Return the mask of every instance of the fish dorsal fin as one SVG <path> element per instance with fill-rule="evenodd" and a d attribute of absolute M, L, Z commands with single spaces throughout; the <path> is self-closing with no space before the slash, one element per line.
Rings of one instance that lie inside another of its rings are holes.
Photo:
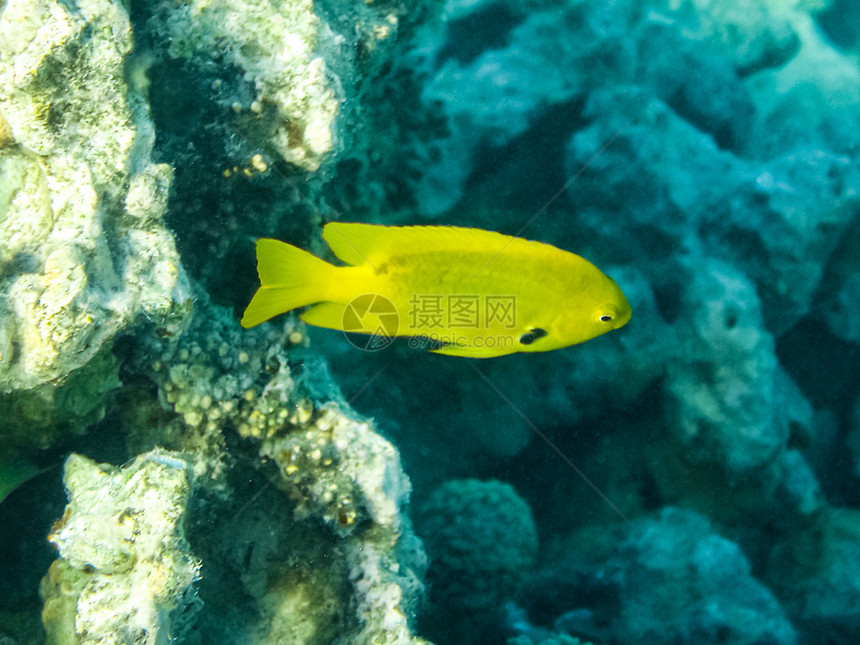
<path fill-rule="evenodd" d="M 479 249 L 491 253 L 496 253 L 509 246 L 530 242 L 499 233 L 473 228 L 446 226 L 390 226 L 355 223 L 331 222 L 324 226 L 323 237 L 337 257 L 349 264 L 355 266 L 367 263 L 376 264 L 395 254 L 433 251 L 437 250 L 454 251 Z"/>

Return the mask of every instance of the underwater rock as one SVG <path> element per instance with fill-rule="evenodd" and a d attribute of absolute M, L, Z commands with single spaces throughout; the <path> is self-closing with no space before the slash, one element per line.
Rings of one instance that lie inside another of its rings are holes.
<path fill-rule="evenodd" d="M 759 287 L 769 330 L 780 335 L 808 312 L 826 261 L 855 213 L 859 176 L 850 159 L 850 143 L 860 136 L 838 136 L 836 126 L 856 123 L 857 119 L 827 106 L 826 96 L 850 94 L 855 64 L 840 58 L 836 80 L 819 78 L 806 64 L 795 71 L 796 80 L 774 89 L 772 82 L 788 58 L 808 60 L 808 51 L 823 52 L 828 46 L 803 26 L 810 20 L 807 12 L 758 0 L 728 5 L 693 1 L 655 4 L 654 11 L 633 11 L 627 3 L 563 9 L 542 7 L 525 16 L 501 3 L 488 4 L 506 16 L 500 34 L 474 16 L 489 8 L 465 9 L 453 2 L 444 28 L 454 34 L 459 20 L 478 30 L 470 42 L 486 38 L 486 50 L 470 57 L 460 52 L 455 44 L 430 46 L 433 75 L 424 89 L 424 101 L 446 119 L 451 141 L 439 141 L 438 162 L 430 163 L 416 192 L 420 210 L 427 216 L 447 212 L 462 196 L 467 184 L 496 186 L 465 197 L 465 206 L 479 205 L 505 223 L 513 201 L 523 202 L 515 187 L 539 184 L 545 173 L 558 172 L 554 191 L 564 185 L 575 214 L 575 228 L 561 231 L 557 243 L 567 236 L 595 247 L 612 247 L 618 263 L 657 264 L 647 276 L 656 281 L 667 276 L 663 264 L 674 248 L 707 249 L 708 253 L 743 268 Z M 790 110 L 765 103 L 787 94 L 802 93 L 807 85 L 820 94 L 821 114 L 828 115 L 818 139 L 800 139 L 784 134 L 820 114 L 795 100 Z M 529 149 L 569 137 L 570 144 L 563 174 L 552 168 L 552 162 Z M 536 165 L 529 179 L 490 164 Z M 770 148 L 767 137 L 779 139 L 781 146 Z M 529 210 L 536 213 L 542 202 L 534 200 Z M 540 75 L 529 71 L 540 60 Z M 569 189 L 564 178 L 577 180 Z M 557 129 L 547 136 L 548 123 Z"/>
<path fill-rule="evenodd" d="M 829 508 L 821 512 L 804 528 L 787 535 L 776 544 L 770 555 L 766 576 L 782 598 L 787 612 L 794 620 L 804 643 L 820 644 L 845 641 L 860 631 L 860 511 L 852 508 Z"/>
<path fill-rule="evenodd" d="M 731 58 L 708 46 L 685 29 L 683 22 L 670 20 L 660 14 L 653 14 L 637 25 L 636 36 L 638 47 L 639 72 L 636 78 L 636 84 L 666 103 L 678 116 L 701 132 L 708 134 L 720 149 L 739 150 L 746 144 L 754 119 L 754 106 L 748 91 Z"/>
<path fill-rule="evenodd" d="M 424 29 L 421 49 L 430 78 L 421 97 L 427 107 L 443 117 L 448 136 L 440 136 L 430 145 L 434 153 L 415 192 L 421 214 L 432 217 L 448 211 L 460 198 L 473 171 L 483 172 L 482 160 L 494 151 L 503 159 L 508 145 L 525 132 L 540 131 L 542 118 L 554 113 L 555 139 L 563 138 L 590 120 L 580 110 L 593 92 L 626 85 L 665 101 L 681 117 L 713 138 L 724 149 L 747 150 L 755 121 L 756 104 L 743 78 L 757 71 L 778 68 L 798 53 L 800 42 L 791 11 L 762 0 L 747 0 L 743 5 L 686 0 L 682 2 L 653 2 L 647 9 L 629 1 L 598 4 L 570 3 L 562 7 L 552 3 L 536 3 L 527 9 L 507 2 L 447 3 L 441 27 Z M 615 133 L 611 132 L 588 150 L 585 162 Z"/>
<path fill-rule="evenodd" d="M 773 337 L 764 329 L 757 294 L 745 276 L 727 266 L 716 263 L 698 263 L 682 305 L 688 317 L 679 323 L 688 327 L 679 332 L 679 339 L 686 344 L 681 353 L 683 358 L 667 367 L 668 378 L 664 390 L 668 428 L 690 460 L 718 465 L 736 478 L 743 478 L 767 466 L 785 445 L 788 437 L 788 427 L 775 423 L 774 384 L 776 365 Z"/>
<path fill-rule="evenodd" d="M 732 2 L 716 3 L 705 0 L 660 0 L 651 3 L 659 18 L 682 27 L 686 38 L 691 42 L 706 43 L 718 51 L 719 55 L 731 61 L 741 75 L 748 75 L 762 69 L 778 67 L 795 55 L 800 45 L 800 39 L 794 28 L 791 18 L 793 7 L 765 0 L 736 0 Z"/>
<path fill-rule="evenodd" d="M 671 108 L 634 86 L 622 86 L 592 92 L 583 114 L 596 121 L 570 138 L 566 169 L 572 176 L 588 162 L 590 170 L 577 181 L 577 191 L 569 191 L 569 202 L 576 211 L 579 232 L 594 244 L 603 239 L 619 256 L 616 261 L 635 262 L 659 290 L 677 283 L 665 263 L 677 260 L 677 249 L 715 257 L 742 269 L 755 282 L 763 303 L 763 312 L 768 329 L 779 336 L 809 312 L 827 262 L 854 218 L 860 174 L 847 156 L 821 148 L 819 143 L 779 154 L 765 162 L 752 162 L 719 148 L 712 137 L 678 116 Z M 611 146 L 590 162 L 595 151 L 617 134 Z M 633 238 L 637 243 L 619 245 L 613 241 Z M 606 217 L 607 210 L 622 212 L 623 216 Z M 719 176 L 719 181 L 702 182 L 706 176 Z"/>
<path fill-rule="evenodd" d="M 3 422 L 29 431 L 31 442 L 44 444 L 50 441 L 39 433 L 57 422 L 82 428 L 99 418 L 107 392 L 116 385 L 116 362 L 99 359 L 110 347 L 115 336 L 143 314 L 169 334 L 183 326 L 183 312 L 190 307 L 189 289 L 172 237 L 161 220 L 172 175 L 171 168 L 149 162 L 154 135 L 144 102 L 128 90 L 124 75 L 124 63 L 133 46 L 128 16 L 121 3 L 97 0 L 72 7 L 61 2 L 7 1 L 0 16 L 0 109 L 9 139 L 0 149 L 0 287 L 3 304 L 0 325 L 0 407 L 17 412 Z M 91 397 L 88 410 L 82 412 L 79 400 Z M 87 386 L 87 391 L 71 391 L 74 384 Z M 88 378 L 73 378 L 89 368 Z M 96 365 L 105 371 L 92 374 Z"/>
<path fill-rule="evenodd" d="M 785 510 L 780 517 L 772 521 L 774 526 L 794 530 L 808 518 L 812 517 L 824 507 L 826 503 L 819 483 L 812 469 L 801 451 L 791 449 L 783 453 L 776 463 L 778 471 L 775 477 L 778 484 L 771 497 L 774 504 Z"/>
<path fill-rule="evenodd" d="M 592 645 L 569 635 L 562 630 L 553 631 L 531 624 L 523 610 L 514 603 L 509 601 L 505 606 L 505 619 L 507 630 L 519 635 L 507 639 L 506 645 Z"/>
<path fill-rule="evenodd" d="M 566 545 L 567 555 L 553 561 L 549 569 L 528 583 L 528 613 L 535 619 L 557 623 L 557 628 L 570 634 L 574 615 L 593 612 L 592 627 L 597 633 L 576 635 L 600 642 L 644 642 L 668 645 L 672 643 L 728 643 L 752 645 L 765 642 L 792 645 L 799 640 L 775 596 L 752 575 L 749 562 L 735 543 L 719 535 L 706 518 L 690 510 L 667 507 L 653 516 L 638 519 L 623 527 L 586 529 Z"/>
<path fill-rule="evenodd" d="M 721 226 L 713 217 L 706 226 L 715 232 L 702 237 L 715 246 L 715 253 L 744 269 L 755 282 L 762 298 L 763 312 L 767 326 L 775 335 L 781 335 L 811 310 L 814 295 L 820 286 L 825 266 L 854 218 L 860 197 L 856 187 L 860 184 L 860 173 L 850 157 L 815 146 L 792 151 L 772 160 L 755 171 L 755 185 L 749 182 L 737 187 L 735 199 L 726 199 L 731 206 L 731 213 L 711 212 L 723 221 Z"/>
<path fill-rule="evenodd" d="M 724 263 L 705 260 L 697 263 L 682 296 L 683 319 L 677 322 L 678 344 L 677 358 L 666 367 L 666 380 L 661 384 L 665 430 L 671 439 L 647 444 L 651 470 L 665 498 L 682 501 L 726 522 L 742 516 L 751 525 L 766 509 L 778 504 L 783 510 L 777 523 L 786 528 L 818 511 L 823 501 L 818 483 L 804 455 L 790 448 L 793 442 L 810 442 L 814 426 L 814 411 L 800 389 L 776 361 L 774 337 L 764 328 L 757 293 L 747 278 Z"/>
<path fill-rule="evenodd" d="M 194 584 L 199 575 L 200 563 L 190 551 L 185 535 L 184 525 L 191 486 L 190 467 L 181 455 L 160 449 L 139 456 L 130 464 L 122 468 L 97 463 L 74 453 L 66 460 L 64 480 L 69 496 L 69 504 L 62 519 L 56 523 L 49 538 L 59 550 L 61 558 L 55 561 L 42 582 L 43 620 L 49 643 L 143 643 L 184 637 L 193 625 L 200 604 L 195 595 Z"/>
<path fill-rule="evenodd" d="M 860 273 L 852 273 L 846 277 L 833 297 L 828 301 L 823 309 L 823 318 L 828 330 L 838 338 L 860 346 L 860 317 L 857 310 L 860 299 Z"/>
<path fill-rule="evenodd" d="M 791 644 L 797 642 L 797 636 L 773 594 L 752 576 L 749 563 L 736 544 L 716 533 L 705 518 L 692 512 L 672 507 L 662 510 L 656 518 L 635 522 L 604 567 L 610 578 L 617 582 L 621 596 L 618 622 L 612 625 L 620 643 L 639 639 L 654 643 L 692 642 L 705 643 L 730 642 L 739 644 L 767 642 Z"/>
<path fill-rule="evenodd" d="M 759 115 L 755 135 L 750 140 L 748 149 L 760 159 L 800 149 L 825 149 L 853 158 L 860 136 L 860 127 L 856 107 L 860 99 L 860 75 L 855 56 L 851 51 L 841 51 L 815 21 L 814 14 L 822 11 L 840 15 L 839 23 L 857 32 L 848 18 L 850 10 L 838 6 L 838 2 L 794 3 L 767 2 L 774 10 L 782 14 L 791 22 L 793 31 L 798 35 L 801 45 L 796 55 L 784 65 L 750 77 L 748 84 Z"/>
<path fill-rule="evenodd" d="M 628 1 L 605 8 L 574 3 L 558 9 L 527 11 L 507 7 L 499 13 L 498 3 L 485 3 L 481 12 L 465 12 L 455 3 L 448 3 L 449 19 L 443 22 L 442 34 L 427 32 L 433 76 L 424 87 L 422 98 L 427 108 L 444 114 L 448 133 L 432 144 L 438 160 L 428 166 L 415 191 L 420 214 L 430 217 L 438 216 L 451 208 L 462 195 L 467 180 L 484 149 L 504 146 L 525 132 L 550 108 L 581 100 L 593 85 L 633 73 L 634 57 L 631 42 L 618 36 L 630 25 L 632 10 Z M 459 51 L 461 33 L 468 29 L 471 42 L 481 42 L 481 37 L 491 39 L 486 49 L 471 57 Z M 508 28 L 498 34 L 500 24 Z"/>

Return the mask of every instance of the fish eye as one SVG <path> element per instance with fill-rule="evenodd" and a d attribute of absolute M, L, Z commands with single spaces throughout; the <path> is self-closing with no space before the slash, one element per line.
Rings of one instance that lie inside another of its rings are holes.
<path fill-rule="evenodd" d="M 610 303 L 605 303 L 598 311 L 597 320 L 602 323 L 607 323 L 612 322 L 618 313 L 619 313 L 617 308 L 614 304 Z"/>
<path fill-rule="evenodd" d="M 519 342 L 524 345 L 529 345 L 533 343 L 537 340 L 543 337 L 547 336 L 547 332 L 541 328 L 531 328 L 528 332 L 523 334 L 519 339 Z"/>

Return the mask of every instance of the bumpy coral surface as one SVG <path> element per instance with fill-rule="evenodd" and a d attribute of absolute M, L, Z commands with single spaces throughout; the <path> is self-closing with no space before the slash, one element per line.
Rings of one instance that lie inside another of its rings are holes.
<path fill-rule="evenodd" d="M 3 303 L 0 322 L 0 407 L 14 412 L 5 419 L 12 426 L 27 426 L 30 441 L 41 439 L 35 428 L 46 432 L 63 421 L 79 431 L 101 415 L 106 393 L 116 385 L 116 364 L 103 356 L 118 333 L 143 313 L 170 331 L 182 326 L 182 310 L 189 306 L 190 292 L 172 237 L 162 222 L 173 171 L 167 166 L 150 163 L 152 135 L 145 102 L 130 92 L 124 78 L 124 63 L 132 48 L 131 26 L 125 9 L 117 3 L 93 1 L 71 7 L 61 3 L 6 2 L 0 15 L 0 98 L 4 143 L 0 150 L 0 291 Z M 85 379 L 74 379 L 81 370 L 88 372 Z"/>
<path fill-rule="evenodd" d="M 149 25 L 154 37 L 170 44 L 167 53 L 174 58 L 195 61 L 206 60 L 216 54 L 222 64 L 235 65 L 257 92 L 248 106 L 236 105 L 237 112 L 244 108 L 259 116 L 265 116 L 268 143 L 285 161 L 310 171 L 316 170 L 333 147 L 338 101 L 327 74 L 325 60 L 315 51 L 322 26 L 310 0 L 296 0 L 275 3 L 256 0 L 252 2 L 201 2 L 158 11 Z"/>
<path fill-rule="evenodd" d="M 431 561 L 429 574 L 433 587 L 433 599 L 448 611 L 475 611 L 498 605 L 500 601 L 512 596 L 528 570 L 533 566 L 537 548 L 537 533 L 529 507 L 510 485 L 497 481 L 452 480 L 437 488 L 422 505 L 418 519 L 420 532 L 425 541 Z"/>
<path fill-rule="evenodd" d="M 181 455 L 157 450 L 139 456 L 135 461 L 122 469 L 96 463 L 79 455 L 70 456 L 65 465 L 64 481 L 71 500 L 62 519 L 56 523 L 48 539 L 56 545 L 61 557 L 53 563 L 42 584 L 43 618 L 49 643 L 106 643 L 113 642 L 142 643 L 183 636 L 192 624 L 199 605 L 193 585 L 199 574 L 200 563 L 191 552 L 183 532 L 191 484 L 190 469 Z"/>

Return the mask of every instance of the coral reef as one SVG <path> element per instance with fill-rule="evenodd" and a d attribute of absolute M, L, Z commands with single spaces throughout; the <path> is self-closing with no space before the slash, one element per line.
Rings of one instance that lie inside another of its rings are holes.
<path fill-rule="evenodd" d="M 153 443 L 194 455 L 193 469 L 199 485 L 229 517 L 253 513 L 231 501 L 238 493 L 233 480 L 248 468 L 235 460 L 228 447 L 232 433 L 248 443 L 262 463 L 273 462 L 278 470 L 248 493 L 255 508 L 257 496 L 273 483 L 291 500 L 278 500 L 288 526 L 276 543 L 257 546 L 252 550 L 282 563 L 272 571 L 268 557 L 256 554 L 239 584 L 247 595 L 246 602 L 258 619 L 242 628 L 256 633 L 261 642 L 308 642 L 327 633 L 334 643 L 420 643 L 410 630 L 410 622 L 423 596 L 424 551 L 403 511 L 409 500 L 410 484 L 400 464 L 399 452 L 368 423 L 358 420 L 312 356 L 304 363 L 306 336 L 292 318 L 277 332 L 271 329 L 241 330 L 231 312 L 201 298 L 187 332 L 178 338 L 148 339 L 147 359 L 135 369 L 157 385 L 160 403 L 174 413 L 155 430 L 150 427 L 154 401 L 134 397 L 124 402 L 126 417 L 138 420 L 129 434 L 135 451 L 145 450 Z M 235 556 L 191 531 L 192 540 L 204 540 L 201 556 L 210 568 L 229 569 Z M 267 530 L 265 521 L 246 536 L 244 521 L 227 523 L 220 534 L 221 541 L 259 541 L 256 531 Z M 204 587 L 200 592 L 205 604 L 217 607 L 228 600 L 221 591 Z M 204 609 L 202 620 L 209 620 L 211 610 Z"/>
<path fill-rule="evenodd" d="M 403 158 L 417 165 L 403 149 L 395 104 L 389 101 L 390 93 L 375 80 L 389 71 L 402 32 L 423 13 L 420 1 L 357 3 L 291 1 L 242 3 L 208 2 L 187 7 L 166 1 L 131 4 L 136 47 L 128 67 L 148 98 L 158 136 L 156 155 L 177 168 L 167 221 L 175 232 L 184 266 L 218 304 L 235 306 L 253 290 L 253 239 L 265 235 L 315 245 L 317 225 L 340 209 L 361 208 L 373 212 L 390 212 L 394 201 L 378 183 L 381 169 L 386 170 L 388 183 L 402 182 Z M 236 279 L 223 281 L 225 267 Z"/>
<path fill-rule="evenodd" d="M 3 303 L 0 327 L 0 407 L 13 413 L 4 416 L 16 441 L 45 446 L 53 439 L 50 432 L 66 425 L 79 432 L 102 415 L 107 393 L 117 386 L 117 365 L 106 355 L 115 336 L 143 314 L 171 334 L 183 325 L 183 311 L 190 307 L 190 290 L 172 238 L 162 221 L 172 174 L 169 167 L 149 162 L 154 137 L 145 102 L 127 89 L 122 66 L 132 47 L 131 27 L 125 10 L 119 3 L 94 1 L 71 7 L 59 2 L 38 3 L 20 0 L 6 3 L 0 15 L 0 108 L 4 125 L 4 144 L 0 149 L 0 240 L 0 291 Z"/>
<path fill-rule="evenodd" d="M 204 2 L 154 12 L 147 26 L 153 39 L 168 43 L 167 55 L 180 60 L 210 61 L 216 51 L 220 64 L 235 66 L 256 92 L 248 105 L 235 104 L 236 113 L 248 110 L 266 124 L 259 127 L 266 131 L 263 142 L 286 161 L 307 171 L 316 171 L 334 144 L 334 123 L 337 115 L 338 101 L 327 73 L 325 60 L 315 52 L 322 26 L 310 0 L 296 0 L 279 3 L 256 1 L 250 3 Z"/>
<path fill-rule="evenodd" d="M 525 5 L 500 2 L 446 3 L 442 20 L 424 25 L 415 47 L 428 80 L 422 84 L 422 104 L 443 122 L 415 146 L 415 155 L 431 160 L 411 186 L 420 213 L 440 224 L 475 224 L 548 241 L 592 258 L 619 282 L 634 307 L 633 321 L 625 333 L 551 356 L 495 361 L 470 368 L 401 351 L 356 359 L 328 338 L 321 339 L 345 391 L 363 393 L 357 405 L 392 430 L 417 491 L 477 472 L 510 479 L 531 505 L 541 530 L 563 534 L 582 522 L 618 520 L 618 512 L 595 495 L 532 431 L 538 429 L 628 518 L 669 503 L 693 507 L 720 525 L 739 527 L 737 543 L 759 573 L 770 549 L 817 524 L 819 515 L 856 507 L 857 401 L 856 320 L 858 141 L 857 65 L 847 50 L 831 34 L 835 9 L 758 1 L 733 3 L 679 2 Z M 798 605 L 786 605 L 785 617 L 801 628 Z M 825 633 L 839 629 L 839 618 L 822 613 Z M 365 389 L 366 377 L 390 362 L 394 365 Z M 433 469 L 424 466 L 424 454 L 434 454 Z M 768 576 L 775 598 L 784 597 Z"/>
<path fill-rule="evenodd" d="M 679 339 L 691 345 L 680 349 L 684 360 L 668 366 L 666 389 L 667 425 L 675 435 L 680 450 L 697 462 L 711 461 L 728 470 L 731 477 L 741 478 L 774 462 L 777 451 L 785 446 L 790 429 L 786 425 L 775 422 L 774 375 L 777 368 L 773 337 L 764 329 L 754 290 L 744 275 L 718 263 L 699 265 L 691 276 L 690 301 L 684 300 L 681 305 L 687 312 L 685 320 L 692 328 L 679 331 Z"/>
<path fill-rule="evenodd" d="M 462 9 L 450 2 L 446 21 L 427 40 L 433 52 L 431 60 L 436 67 L 431 80 L 423 87 L 422 100 L 445 114 L 448 131 L 444 139 L 434 143 L 439 162 L 429 165 L 415 190 L 419 212 L 428 217 L 438 216 L 448 210 L 462 197 L 464 187 L 484 148 L 505 146 L 528 130 L 547 108 L 575 101 L 598 76 L 607 83 L 620 67 L 632 74 L 634 59 L 631 46 L 604 28 L 608 12 L 589 11 L 583 3 L 570 3 L 560 11 L 531 11 L 505 2 L 501 20 L 495 16 L 496 2 L 479 2 Z M 489 26 L 493 21 L 508 27 L 503 47 L 489 47 L 479 52 L 460 51 L 460 33 L 469 23 Z M 629 24 L 631 8 L 614 8 L 612 19 L 621 24 Z"/>
<path fill-rule="evenodd" d="M 609 584 L 617 587 L 622 595 L 619 600 L 620 612 L 613 624 L 616 637 L 621 641 L 637 638 L 666 643 L 682 641 L 714 642 L 715 634 L 722 642 L 751 643 L 766 641 L 778 643 L 795 643 L 796 635 L 773 594 L 752 577 L 749 563 L 736 544 L 714 533 L 703 518 L 691 512 L 666 508 L 656 518 L 635 523 L 626 533 L 614 553 L 603 566 L 610 572 Z"/>
<path fill-rule="evenodd" d="M 273 574 L 262 560 L 249 574 L 245 603 L 257 622 L 245 626 L 265 642 L 307 642 L 325 632 L 343 642 L 422 642 L 408 628 L 422 593 L 423 550 L 403 512 L 410 489 L 396 450 L 366 423 L 354 419 L 317 358 L 307 357 L 308 375 L 292 380 L 290 350 L 305 343 L 302 331 L 294 326 L 284 333 L 243 334 L 228 310 L 210 304 L 207 294 L 189 283 L 164 218 L 174 174 L 170 166 L 150 162 L 156 132 L 148 114 L 153 81 L 145 49 L 132 57 L 131 22 L 122 3 L 93 1 L 68 6 L 20 1 L 4 5 L 0 18 L 3 46 L 0 55 L 3 184 L 2 269 L 4 296 L 0 350 L 4 447 L 47 447 L 98 423 L 109 406 L 115 412 L 100 424 L 117 423 L 137 459 L 123 470 L 95 466 L 83 457 L 70 457 L 66 469 L 72 509 L 51 535 L 62 555 L 43 582 L 45 627 L 52 642 L 89 642 L 109 633 L 123 642 L 137 642 L 145 632 L 184 638 L 181 620 L 194 621 L 200 608 L 186 594 L 213 591 L 204 580 L 192 587 L 198 562 L 186 553 L 190 568 L 170 567 L 170 558 L 143 551 L 157 527 L 136 525 L 140 504 L 131 494 L 153 501 L 151 523 L 184 517 L 190 476 L 197 504 L 210 511 L 229 502 L 237 471 L 256 471 L 270 458 L 282 468 L 291 503 L 285 510 L 302 528 L 276 547 L 283 562 L 293 562 L 330 542 L 329 567 L 304 571 L 315 582 L 308 586 L 287 565 Z M 216 50 L 258 91 L 238 112 L 254 116 L 258 144 L 304 170 L 316 169 L 333 148 L 337 104 L 323 60 L 313 52 L 322 23 L 307 3 L 281 7 L 259 4 L 257 12 L 221 6 L 171 7 L 148 22 L 142 43 L 170 35 L 168 58 L 198 62 Z M 200 557 L 215 578 L 234 567 L 234 553 L 222 554 L 204 537 L 208 527 L 192 514 L 187 540 L 203 545 Z M 251 465 L 236 462 L 227 444 L 237 439 L 253 446 Z M 181 493 L 168 485 L 168 472 L 150 473 L 158 467 L 175 467 L 186 479 Z M 267 171 L 267 159 L 258 153 L 249 162 L 249 180 Z M 301 597 L 328 588 L 324 606 L 306 605 Z M 163 531 L 165 554 L 182 538 L 178 529 Z M 33 471 L 4 468 L 13 487 Z M 161 494 L 178 505 L 169 514 L 156 503 Z M 138 603 L 145 616 L 121 609 L 124 599 Z M 222 536 L 226 543 L 243 530 L 233 524 Z M 164 559 L 165 572 L 152 570 L 152 558 Z M 189 315 L 194 291 L 198 313 Z M 244 35 L 254 32 L 259 41 L 250 44 Z M 104 485 L 100 495 L 84 487 Z"/>
<path fill-rule="evenodd" d="M 199 574 L 200 563 L 190 551 L 185 535 L 184 525 L 192 482 L 188 465 L 181 455 L 161 450 L 156 450 L 138 456 L 132 463 L 122 468 L 98 464 L 75 453 L 66 460 L 64 481 L 71 500 L 62 519 L 56 523 L 49 538 L 58 548 L 61 558 L 53 563 L 42 583 L 43 619 L 49 643 L 103 643 L 112 642 L 143 643 L 185 638 L 193 625 L 199 604 L 193 585 Z"/>
<path fill-rule="evenodd" d="M 860 14 L 849 1 L 563 0 L 214 1 L 6 0 L 0 10 L 0 514 L 16 535 L 1 534 L 0 643 L 52 642 L 363 643 L 519 643 L 633 642 L 831 643 L 857 641 L 860 452 L 859 267 Z M 477 226 L 551 243 L 591 259 L 618 282 L 634 309 L 624 332 L 551 354 L 473 361 L 423 354 L 398 341 L 382 352 L 362 352 L 331 330 L 308 330 L 291 314 L 249 331 L 236 322 L 254 287 L 253 238 L 275 236 L 324 255 L 319 226 L 331 220 L 416 224 Z M 67 515 L 59 470 L 64 461 L 69 503 Z"/>
<path fill-rule="evenodd" d="M 557 561 L 530 582 L 525 608 L 531 616 L 553 624 L 556 630 L 601 642 L 626 642 L 637 640 L 658 643 L 696 642 L 709 643 L 797 643 L 798 637 L 774 595 L 752 576 L 749 563 L 736 543 L 717 534 L 705 518 L 689 510 L 667 507 L 653 517 L 642 517 L 612 533 L 585 530 L 569 539 Z"/>
<path fill-rule="evenodd" d="M 778 591 L 788 612 L 797 619 L 798 629 L 803 642 L 823 642 L 841 639 L 858 632 L 858 593 L 857 572 L 860 565 L 860 513 L 855 509 L 826 509 L 812 518 L 810 522 L 777 546 L 769 556 L 766 579 Z"/>

